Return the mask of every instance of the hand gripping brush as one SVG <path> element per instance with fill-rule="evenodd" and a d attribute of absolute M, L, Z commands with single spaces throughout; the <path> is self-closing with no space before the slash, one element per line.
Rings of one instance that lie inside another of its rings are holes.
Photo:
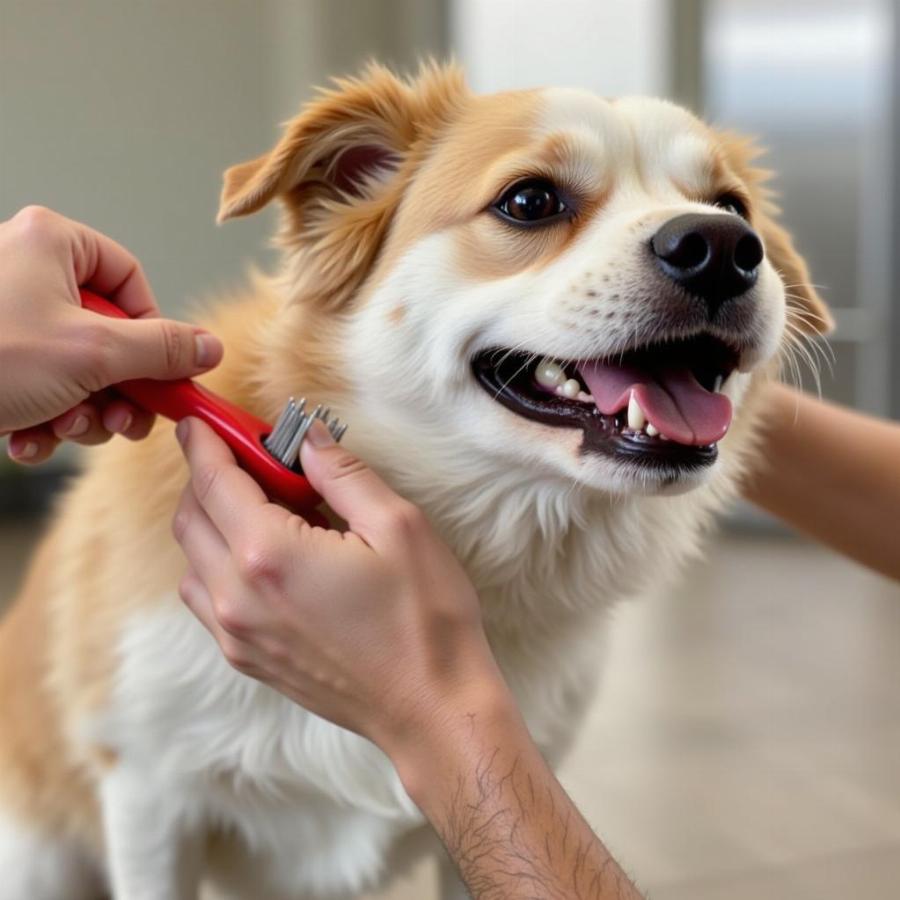
<path fill-rule="evenodd" d="M 227 443 L 240 464 L 260 485 L 269 498 L 297 512 L 313 524 L 327 525 L 326 520 L 315 509 L 322 501 L 302 473 L 299 462 L 299 448 L 316 418 L 324 423 L 336 441 L 340 440 L 348 427 L 331 416 L 331 410 L 317 405 L 312 411 L 306 411 L 306 401 L 290 399 L 275 423 L 274 427 L 189 379 L 166 381 L 138 379 L 115 384 L 113 389 L 139 407 L 177 422 L 189 415 L 203 420 Z M 110 302 L 87 290 L 81 290 L 82 307 L 99 314 L 119 318 L 128 318 L 128 314 Z"/>

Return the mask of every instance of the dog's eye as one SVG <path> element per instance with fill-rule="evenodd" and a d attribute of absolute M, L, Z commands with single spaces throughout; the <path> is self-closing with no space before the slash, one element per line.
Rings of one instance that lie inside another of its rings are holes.
<path fill-rule="evenodd" d="M 714 205 L 719 207 L 726 211 L 739 216 L 743 218 L 747 218 L 748 214 L 747 206 L 741 198 L 731 193 L 727 193 L 720 196 L 714 201 Z"/>
<path fill-rule="evenodd" d="M 566 205 L 560 198 L 554 185 L 545 179 L 528 179 L 520 182 L 512 186 L 494 206 L 504 217 L 517 223 L 533 223 L 542 222 L 560 215 L 567 211 Z"/>

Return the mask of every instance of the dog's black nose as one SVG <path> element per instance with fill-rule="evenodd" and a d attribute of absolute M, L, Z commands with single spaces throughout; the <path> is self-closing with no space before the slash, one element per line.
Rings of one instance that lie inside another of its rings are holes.
<path fill-rule="evenodd" d="M 747 292 L 757 281 L 759 266 L 764 257 L 763 247 L 759 238 L 746 222 L 734 215 L 696 214 L 684 214 L 667 221 L 651 239 L 651 247 L 659 266 L 666 275 L 689 292 L 704 300 L 712 314 L 723 302 Z"/>

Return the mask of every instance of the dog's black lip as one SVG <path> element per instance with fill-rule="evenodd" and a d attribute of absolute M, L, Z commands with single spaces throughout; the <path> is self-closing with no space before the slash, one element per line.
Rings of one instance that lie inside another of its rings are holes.
<path fill-rule="evenodd" d="M 474 378 L 494 400 L 521 417 L 553 427 L 578 428 L 583 432 L 582 452 L 597 452 L 621 462 L 670 473 L 684 474 L 691 470 L 704 468 L 714 463 L 719 454 L 715 444 L 700 447 L 683 445 L 673 441 L 663 441 L 643 435 L 622 434 L 614 416 L 603 415 L 594 405 L 580 403 L 540 392 L 533 387 L 533 375 L 536 362 L 534 354 L 513 352 L 494 346 L 478 353 L 471 362 Z M 636 354 L 669 353 L 677 352 L 677 343 L 631 351 Z M 722 360 L 732 353 L 736 365 L 737 357 L 735 351 L 721 344 Z M 569 362 L 567 369 L 577 364 Z"/>

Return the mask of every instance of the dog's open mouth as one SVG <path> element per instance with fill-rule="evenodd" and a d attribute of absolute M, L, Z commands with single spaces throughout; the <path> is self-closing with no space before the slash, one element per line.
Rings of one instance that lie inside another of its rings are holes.
<path fill-rule="evenodd" d="M 520 416 L 551 426 L 583 429 L 583 450 L 606 453 L 624 460 L 652 465 L 695 467 L 712 464 L 717 456 L 717 445 L 731 425 L 732 409 L 729 398 L 722 393 L 722 387 L 739 363 L 739 352 L 713 336 L 701 335 L 635 349 L 613 358 L 570 361 L 547 358 L 535 360 L 534 355 L 495 348 L 481 352 L 472 362 L 477 381 L 499 402 Z"/>

